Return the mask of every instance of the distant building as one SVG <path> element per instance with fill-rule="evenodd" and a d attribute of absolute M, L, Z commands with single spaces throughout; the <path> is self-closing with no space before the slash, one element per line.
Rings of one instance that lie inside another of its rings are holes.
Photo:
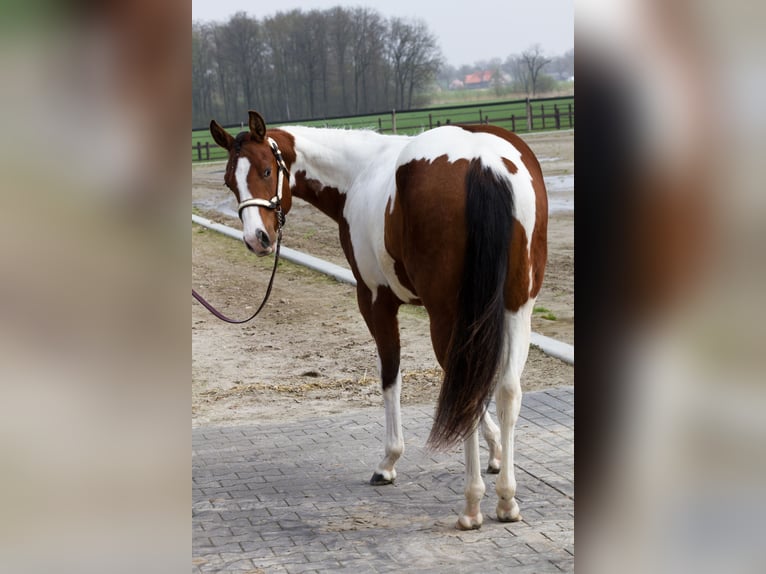
<path fill-rule="evenodd" d="M 490 83 L 493 77 L 493 72 L 489 70 L 482 71 L 471 74 L 465 76 L 463 83 L 465 88 L 470 89 L 485 88 L 490 87 Z"/>
<path fill-rule="evenodd" d="M 464 88 L 464 84 L 461 80 L 457 79 L 455 79 L 451 81 L 449 85 L 449 89 L 454 90 L 456 90 Z"/>

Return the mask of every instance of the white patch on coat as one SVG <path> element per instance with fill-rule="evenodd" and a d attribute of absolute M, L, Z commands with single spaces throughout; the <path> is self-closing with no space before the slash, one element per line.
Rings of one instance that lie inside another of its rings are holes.
<path fill-rule="evenodd" d="M 397 155 L 413 138 L 406 136 L 384 136 L 371 131 L 357 130 L 319 129 L 294 126 L 283 128 L 295 138 L 296 159 L 291 168 L 292 175 L 304 170 L 308 178 L 317 180 L 325 187 L 333 187 L 346 196 L 343 215 L 348 225 L 355 260 L 365 285 L 369 288 L 375 301 L 379 286 L 388 286 L 402 301 L 413 301 L 418 298 L 400 283 L 395 273 L 393 260 L 385 249 L 384 232 L 386 201 L 395 194 L 395 169 Z M 296 183 L 293 175 L 291 186 Z"/>
<path fill-rule="evenodd" d="M 258 242 L 256 234 L 258 230 L 266 231 L 264 224 L 257 206 L 250 206 L 242 209 L 243 234 L 244 238 L 249 244 L 254 245 Z M 244 201 L 253 197 L 249 190 L 247 182 L 247 177 L 251 167 L 250 161 L 244 157 L 239 157 L 237 163 L 235 170 L 235 178 L 239 195 L 240 202 Z"/>

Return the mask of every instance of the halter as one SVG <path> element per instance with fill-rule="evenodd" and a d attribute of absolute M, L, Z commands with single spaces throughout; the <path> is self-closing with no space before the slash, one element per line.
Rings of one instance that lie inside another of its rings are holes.
<path fill-rule="evenodd" d="M 276 194 L 271 200 L 267 200 L 252 198 L 239 203 L 238 212 L 241 220 L 243 209 L 252 206 L 262 207 L 276 211 L 277 217 L 277 238 L 274 264 L 268 286 L 263 300 L 258 308 L 250 317 L 240 320 L 231 319 L 219 311 L 192 288 L 192 296 L 215 316 L 221 320 L 233 324 L 240 324 L 248 322 L 257 316 L 264 307 L 271 293 L 279 260 L 282 235 L 282 228 L 285 222 L 285 218 L 281 205 L 284 176 L 289 179 L 290 175 L 276 141 L 267 136 L 268 142 L 276 159 L 278 168 L 278 178 Z"/>
<path fill-rule="evenodd" d="M 239 203 L 238 212 L 240 219 L 242 218 L 242 211 L 246 208 L 252 206 L 262 207 L 268 209 L 277 211 L 280 229 L 284 223 L 284 216 L 281 210 L 281 205 L 284 176 L 289 179 L 290 173 L 284 161 L 280 150 L 276 141 L 269 137 L 266 138 L 276 159 L 278 172 L 276 195 L 269 200 L 257 198 L 253 198 L 245 200 Z"/>

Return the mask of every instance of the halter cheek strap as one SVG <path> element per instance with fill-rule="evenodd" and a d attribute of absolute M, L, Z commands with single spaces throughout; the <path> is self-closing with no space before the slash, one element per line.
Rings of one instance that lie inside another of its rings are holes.
<path fill-rule="evenodd" d="M 248 199 L 239 203 L 238 209 L 238 213 L 241 219 L 243 209 L 252 206 L 261 207 L 281 212 L 280 208 L 283 194 L 283 186 L 285 176 L 289 180 L 290 175 L 278 146 L 277 142 L 270 137 L 266 137 L 275 157 L 277 164 L 277 184 L 276 195 L 269 200 L 254 198 Z"/>

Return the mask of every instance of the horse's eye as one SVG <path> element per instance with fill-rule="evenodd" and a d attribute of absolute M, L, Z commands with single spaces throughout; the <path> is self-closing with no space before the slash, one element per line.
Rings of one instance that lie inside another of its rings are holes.
<path fill-rule="evenodd" d="M 271 168 L 266 168 L 263 174 L 263 177 L 266 178 L 270 177 L 271 173 Z"/>

